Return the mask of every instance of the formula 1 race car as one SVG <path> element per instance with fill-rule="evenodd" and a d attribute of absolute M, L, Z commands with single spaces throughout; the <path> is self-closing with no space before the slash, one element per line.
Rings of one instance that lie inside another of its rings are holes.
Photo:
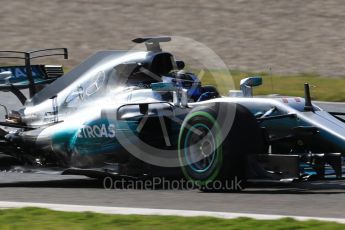
<path fill-rule="evenodd" d="M 67 49 L 54 49 L 25 52 L 1 51 L 0 58 L 21 58 L 25 60 L 25 66 L 0 67 L 0 90 L 13 92 L 25 107 L 16 111 L 6 112 L 6 118 L 0 125 L 7 128 L 1 129 L 1 147 L 0 164 L 2 168 L 12 168 L 18 166 L 45 169 L 60 168 L 63 174 L 75 174 L 98 178 L 109 175 L 116 176 L 128 176 L 132 178 L 145 178 L 154 176 L 183 177 L 200 185 L 205 186 L 217 180 L 222 182 L 237 179 L 244 183 L 250 179 L 286 181 L 296 181 L 312 179 L 342 178 L 342 156 L 345 152 L 345 124 L 341 113 L 330 113 L 322 110 L 311 102 L 308 83 L 305 87 L 305 98 L 273 96 L 253 96 L 253 87 L 261 85 L 263 80 L 259 77 L 249 77 L 241 81 L 241 90 L 232 95 L 222 97 L 215 86 L 204 85 L 195 74 L 184 71 L 185 62 L 175 59 L 171 53 L 162 51 L 159 43 L 171 41 L 170 37 L 146 37 L 133 39 L 133 42 L 146 44 L 147 51 L 103 51 L 95 54 L 64 75 L 62 66 L 32 65 L 29 60 L 46 56 L 61 55 L 68 59 Z M 26 98 L 21 89 L 29 89 L 30 98 Z"/>

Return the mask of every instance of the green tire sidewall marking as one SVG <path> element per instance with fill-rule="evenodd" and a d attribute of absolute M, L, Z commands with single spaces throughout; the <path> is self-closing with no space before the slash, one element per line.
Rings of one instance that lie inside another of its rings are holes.
<path fill-rule="evenodd" d="M 191 181 L 198 185 L 205 185 L 215 180 L 218 175 L 221 168 L 223 162 L 222 147 L 221 148 L 222 140 L 222 136 L 220 127 L 218 123 L 212 115 L 206 112 L 202 111 L 197 111 L 187 116 L 184 123 L 186 123 L 191 119 L 194 117 L 198 116 L 206 118 L 214 125 L 212 129 L 216 130 L 215 131 L 216 153 L 215 165 L 216 164 L 214 172 L 207 178 L 203 180 L 196 180 L 192 178 L 191 177 L 188 173 L 186 169 L 186 166 L 184 166 L 184 160 L 183 162 L 184 152 L 182 148 L 181 150 L 181 143 L 183 143 L 183 140 L 181 140 L 182 136 L 182 134 L 185 128 L 183 128 L 180 130 L 178 142 L 178 154 L 179 160 L 182 170 L 183 173 L 186 178 Z"/>

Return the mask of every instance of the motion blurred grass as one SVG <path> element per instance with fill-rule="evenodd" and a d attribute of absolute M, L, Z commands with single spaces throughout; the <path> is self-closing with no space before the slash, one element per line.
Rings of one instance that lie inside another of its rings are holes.
<path fill-rule="evenodd" d="M 282 229 L 344 229 L 345 225 L 330 222 L 310 221 L 304 221 L 302 222 L 287 218 L 272 221 L 266 220 L 257 220 L 246 218 L 230 219 L 232 220 L 204 217 L 192 217 L 156 216 L 122 215 L 106 215 L 87 212 L 83 213 L 63 212 L 51 211 L 46 209 L 32 208 L 25 208 L 21 209 L 16 209 L 0 210 L 0 229 L 32 229 L 36 230 L 45 229 L 62 229 L 66 230 L 71 229 L 107 229 L 111 230 L 120 229 L 147 229 L 151 230 L 156 229 L 162 230 L 167 229 L 191 229 L 195 230 L 200 229 L 260 229 L 264 230 L 269 229 L 271 230 Z"/>
<path fill-rule="evenodd" d="M 311 91 L 312 99 L 316 100 L 341 102 L 345 101 L 345 78 L 341 78 L 322 76 L 315 74 L 280 75 L 275 74 L 271 75 L 266 73 L 246 73 L 238 71 L 231 71 L 232 81 L 229 77 L 231 76 L 221 71 L 213 71 L 209 72 L 201 73 L 201 78 L 204 85 L 207 84 L 216 85 L 220 92 L 224 95 L 228 94 L 228 89 L 239 89 L 239 84 L 241 79 L 252 76 L 262 76 L 264 85 L 254 88 L 254 94 L 258 95 L 277 94 L 291 96 L 304 96 L 304 83 L 308 83 L 312 86 Z M 230 83 L 233 81 L 234 84 Z"/>

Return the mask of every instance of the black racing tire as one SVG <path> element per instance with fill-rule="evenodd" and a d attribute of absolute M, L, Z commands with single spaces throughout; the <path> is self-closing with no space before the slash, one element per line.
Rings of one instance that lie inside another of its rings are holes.
<path fill-rule="evenodd" d="M 238 104 L 230 103 L 217 103 L 205 106 L 201 106 L 194 109 L 188 114 L 183 123 L 180 131 L 178 145 L 180 166 L 184 175 L 188 181 L 193 181 L 201 190 L 208 191 L 239 191 L 245 188 L 246 184 L 246 163 L 248 154 L 256 154 L 263 153 L 265 148 L 265 144 L 262 132 L 255 118 L 248 109 Z M 230 128 L 223 127 L 228 124 L 227 119 L 232 113 L 233 121 Z"/>
<path fill-rule="evenodd" d="M 5 154 L 0 153 L 0 169 L 6 169 L 11 167 L 12 166 L 18 165 L 22 165 L 22 164 L 16 157 Z"/>

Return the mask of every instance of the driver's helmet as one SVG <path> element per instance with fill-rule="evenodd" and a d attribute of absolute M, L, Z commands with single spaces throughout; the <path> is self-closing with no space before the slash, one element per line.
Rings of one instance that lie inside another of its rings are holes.
<path fill-rule="evenodd" d="M 201 82 L 195 74 L 181 70 L 180 71 L 169 73 L 168 75 L 162 76 L 162 81 L 172 83 L 183 88 L 188 90 L 187 93 L 189 98 L 194 101 L 197 101 L 202 93 L 204 93 L 202 91 Z"/>

